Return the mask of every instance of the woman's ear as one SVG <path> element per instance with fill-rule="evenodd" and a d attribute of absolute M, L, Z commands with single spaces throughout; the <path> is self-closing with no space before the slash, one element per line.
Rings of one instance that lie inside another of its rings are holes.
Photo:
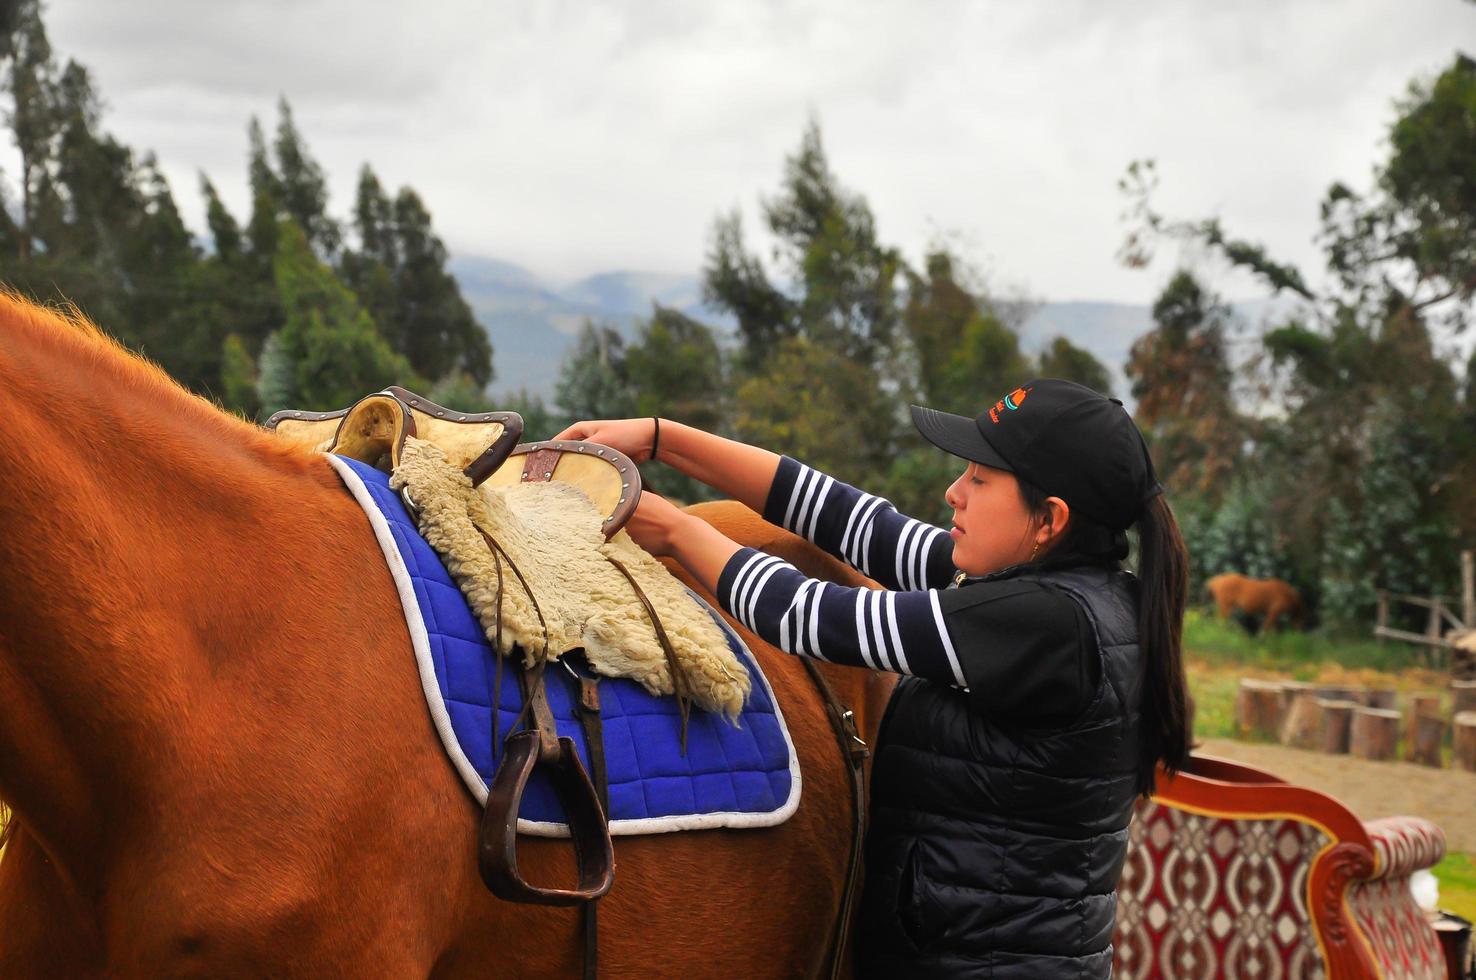
<path fill-rule="evenodd" d="M 1044 509 L 1046 516 L 1038 532 L 1038 542 L 1042 545 L 1050 545 L 1060 538 L 1067 528 L 1071 514 L 1069 505 L 1061 498 L 1052 496 L 1047 498 L 1044 502 Z"/>

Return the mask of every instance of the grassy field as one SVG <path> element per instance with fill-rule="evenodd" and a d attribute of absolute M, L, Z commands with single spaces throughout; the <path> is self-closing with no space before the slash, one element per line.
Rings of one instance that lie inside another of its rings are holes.
<path fill-rule="evenodd" d="M 1426 654 L 1403 644 L 1381 644 L 1370 639 L 1333 637 L 1317 633 L 1294 633 L 1252 636 L 1235 624 L 1223 625 L 1212 617 L 1192 610 L 1186 618 L 1184 641 L 1189 685 L 1195 700 L 1195 738 L 1234 738 L 1234 701 L 1241 677 L 1284 678 L 1333 685 L 1355 685 L 1435 692 L 1444 689 L 1449 676 L 1434 668 Z M 1452 851 L 1434 870 L 1440 884 L 1440 907 L 1476 922 L 1476 855 Z"/>

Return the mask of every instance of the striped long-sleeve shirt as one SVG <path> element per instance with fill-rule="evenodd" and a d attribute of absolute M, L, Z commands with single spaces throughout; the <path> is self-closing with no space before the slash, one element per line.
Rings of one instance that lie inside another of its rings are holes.
<path fill-rule="evenodd" d="M 848 587 L 807 577 L 790 563 L 750 548 L 743 548 L 726 563 L 716 593 L 724 607 L 750 630 L 789 653 L 916 676 L 971 690 L 975 701 L 988 710 L 1011 713 L 1028 704 L 1032 714 L 1072 711 L 1096 679 L 1095 641 L 1082 611 L 1064 594 L 1035 582 L 1004 579 L 948 588 L 957 573 L 952 561 L 952 541 L 947 532 L 899 513 L 890 502 L 857 489 L 784 456 L 768 493 L 764 517 L 806 538 L 885 586 L 882 590 Z"/>

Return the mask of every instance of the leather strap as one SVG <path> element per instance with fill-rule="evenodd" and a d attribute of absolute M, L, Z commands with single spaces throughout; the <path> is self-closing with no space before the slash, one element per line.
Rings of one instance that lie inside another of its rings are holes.
<path fill-rule="evenodd" d="M 871 752 L 857 730 L 853 712 L 842 704 L 814 661 L 801 655 L 801 661 L 821 694 L 830 723 L 838 741 L 849 773 L 853 796 L 854 829 L 853 844 L 847 868 L 839 915 L 834 927 L 830 946 L 831 968 L 829 976 L 834 980 L 840 977 L 851 920 L 858 874 L 861 865 L 865 830 L 866 804 L 864 780 L 864 765 Z"/>
<path fill-rule="evenodd" d="M 613 881 L 613 850 L 605 807 L 579 758 L 574 740 L 559 736 L 547 702 L 544 672 L 547 662 L 547 625 L 531 589 L 504 549 L 481 527 L 477 529 L 498 562 L 499 585 L 502 579 L 500 561 L 504 559 L 531 599 L 545 632 L 545 647 L 533 667 L 521 667 L 519 674 L 524 696 L 516 727 L 526 721 L 531 726 L 507 737 L 502 760 L 492 779 L 479 829 L 479 870 L 486 886 L 501 899 L 526 903 L 570 906 L 594 900 L 609 890 Z M 516 822 L 528 780 L 537 766 L 543 765 L 566 814 L 580 878 L 574 889 L 545 888 L 528 883 L 518 872 Z M 501 638 L 501 593 L 499 588 L 496 630 Z M 492 713 L 495 734 L 496 713 L 495 703 Z M 497 686 L 500 687 L 500 654 Z"/>
<path fill-rule="evenodd" d="M 651 621 L 655 634 L 664 654 L 672 681 L 673 693 L 677 700 L 681 722 L 681 753 L 685 757 L 692 699 L 686 688 L 685 677 L 681 672 L 675 651 L 653 605 L 624 564 L 607 553 L 606 558 L 627 580 Z"/>
<path fill-rule="evenodd" d="M 596 794 L 608 822 L 609 814 L 608 777 L 604 754 L 598 685 L 598 678 L 580 675 L 579 715 L 586 742 Z M 598 899 L 592 899 L 583 905 L 583 919 L 585 952 L 584 963 L 584 980 L 598 980 Z"/>
<path fill-rule="evenodd" d="M 522 477 L 523 482 L 547 482 L 552 480 L 552 476 L 562 454 L 559 449 L 540 449 L 530 452 L 525 455 Z"/>

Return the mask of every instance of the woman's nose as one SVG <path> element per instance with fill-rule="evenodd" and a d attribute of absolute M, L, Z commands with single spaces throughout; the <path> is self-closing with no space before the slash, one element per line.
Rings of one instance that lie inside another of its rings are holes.
<path fill-rule="evenodd" d="M 955 480 L 949 486 L 945 492 L 945 501 L 948 505 L 956 510 L 959 509 L 959 497 L 957 490 L 960 480 Z"/>

